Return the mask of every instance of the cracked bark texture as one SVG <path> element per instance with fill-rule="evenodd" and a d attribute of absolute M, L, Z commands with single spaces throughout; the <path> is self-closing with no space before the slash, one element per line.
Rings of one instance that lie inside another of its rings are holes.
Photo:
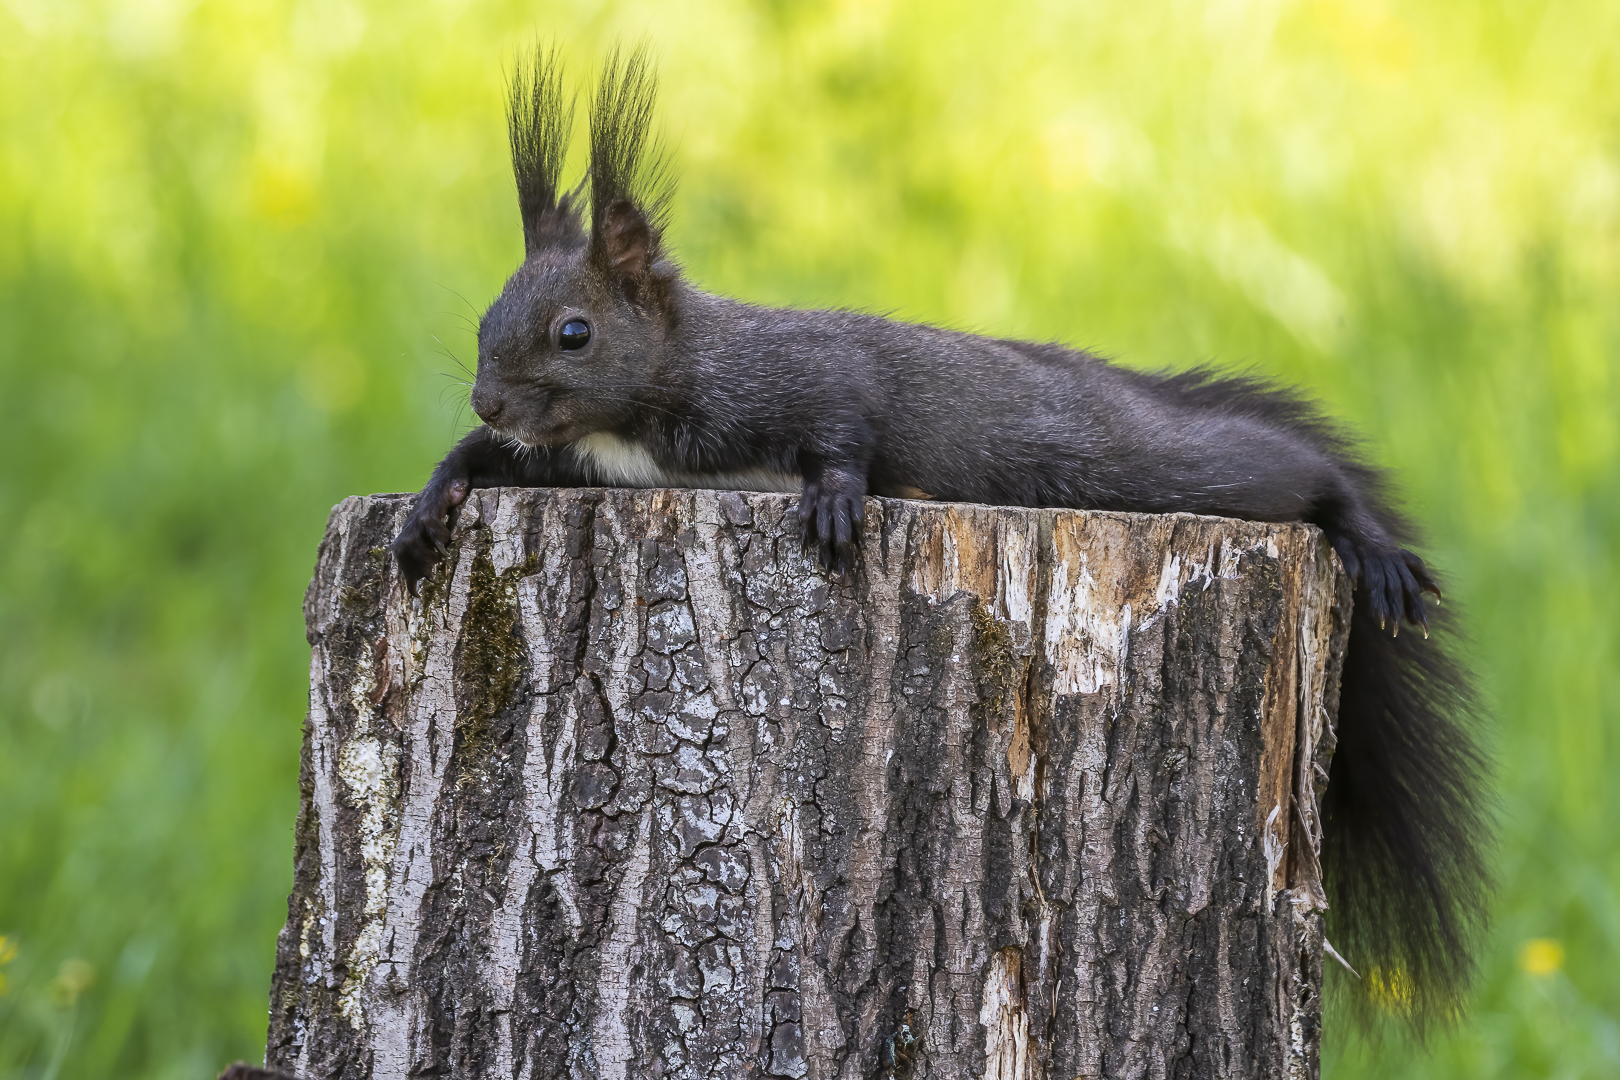
<path fill-rule="evenodd" d="M 1316 1077 L 1322 954 L 1316 824 L 1349 611 L 1349 586 L 1317 530 L 1295 524 L 869 500 L 862 569 L 852 583 L 831 579 L 801 552 L 791 496 L 691 490 L 476 490 L 420 600 L 407 597 L 385 548 L 409 510 L 409 496 L 351 497 L 333 510 L 305 607 L 312 659 L 292 894 L 273 981 L 267 1063 L 302 1077 L 897 1078 Z"/>

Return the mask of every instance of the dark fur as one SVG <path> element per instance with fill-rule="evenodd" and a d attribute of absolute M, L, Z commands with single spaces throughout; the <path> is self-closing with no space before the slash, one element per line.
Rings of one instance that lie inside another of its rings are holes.
<path fill-rule="evenodd" d="M 527 70 L 519 63 L 512 80 L 508 105 L 508 131 L 526 253 L 530 255 L 549 246 L 576 246 L 585 242 L 578 216 L 572 212 L 570 196 L 560 196 L 558 188 L 573 125 L 573 105 L 563 95 L 561 63 L 554 52 L 537 53 L 533 67 Z"/>
<path fill-rule="evenodd" d="M 1385 496 L 1383 479 L 1310 404 L 1260 381 L 1199 371 L 1169 376 L 1135 373 L 1062 346 L 993 339 L 849 312 L 766 309 L 705 293 L 687 282 L 662 250 L 666 187 L 648 157 L 654 83 L 643 53 L 609 62 L 591 110 L 591 226 L 588 234 L 557 182 L 570 113 L 550 56 L 514 85 L 511 137 L 528 255 L 482 320 L 473 406 L 486 423 L 467 436 L 438 467 L 394 547 L 412 588 L 442 553 L 456 509 L 472 486 L 583 486 L 617 479 L 576 440 L 606 432 L 681 482 L 713 484 L 717 475 L 762 470 L 803 478 L 799 517 L 825 562 L 853 566 L 865 495 L 926 493 L 936 498 L 993 504 L 1211 514 L 1266 521 L 1308 521 L 1321 527 L 1358 586 L 1325 819 L 1331 938 L 1368 977 L 1360 984 L 1419 1024 L 1454 1013 L 1471 975 L 1470 946 L 1484 918 L 1482 764 L 1468 732 L 1469 681 L 1438 644 L 1414 633 L 1391 636 L 1401 621 L 1427 626 L 1422 592 L 1440 592 Z M 577 352 L 559 348 L 559 328 L 570 317 L 589 320 L 593 337 Z"/>

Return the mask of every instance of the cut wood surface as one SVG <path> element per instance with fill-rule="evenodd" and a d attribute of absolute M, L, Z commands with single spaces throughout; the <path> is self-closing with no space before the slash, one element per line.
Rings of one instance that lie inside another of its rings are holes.
<path fill-rule="evenodd" d="M 267 1064 L 303 1077 L 893 1078 L 1314 1077 L 1317 1073 L 1322 947 L 1316 825 L 1349 612 L 1349 587 L 1318 531 L 1298 525 L 870 499 L 861 569 L 849 583 L 831 577 L 801 552 L 792 496 L 691 490 L 492 489 L 471 494 L 446 561 L 411 599 L 386 552 L 410 497 L 349 498 L 333 510 L 304 609 L 313 655 L 292 894 L 272 988 Z"/>

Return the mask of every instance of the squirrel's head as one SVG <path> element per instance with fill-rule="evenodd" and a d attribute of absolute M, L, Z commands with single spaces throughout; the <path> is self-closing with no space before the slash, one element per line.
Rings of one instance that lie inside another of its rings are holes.
<path fill-rule="evenodd" d="M 530 445 L 553 445 L 624 426 L 649 391 L 675 320 L 674 297 L 679 272 L 661 251 L 664 217 L 670 193 L 656 147 L 649 144 L 655 83 L 644 49 L 609 58 L 590 110 L 589 232 L 579 208 L 584 182 L 572 192 L 559 192 L 558 184 L 572 125 L 573 103 L 564 96 L 556 52 L 538 54 L 531 73 L 519 68 L 512 83 L 508 120 L 525 245 L 525 259 L 480 321 L 477 375 L 471 398 L 474 411 L 497 433 Z"/>

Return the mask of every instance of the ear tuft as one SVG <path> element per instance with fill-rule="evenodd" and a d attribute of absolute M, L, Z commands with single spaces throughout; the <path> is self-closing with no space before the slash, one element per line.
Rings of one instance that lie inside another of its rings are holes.
<path fill-rule="evenodd" d="M 559 181 L 573 126 L 574 98 L 563 89 L 562 62 L 556 48 L 536 47 L 532 64 L 526 67 L 519 59 L 510 84 L 507 111 L 508 130 L 526 251 L 530 253 L 550 244 L 576 244 L 584 241 L 582 224 L 576 207 L 577 195 L 559 193 Z"/>

